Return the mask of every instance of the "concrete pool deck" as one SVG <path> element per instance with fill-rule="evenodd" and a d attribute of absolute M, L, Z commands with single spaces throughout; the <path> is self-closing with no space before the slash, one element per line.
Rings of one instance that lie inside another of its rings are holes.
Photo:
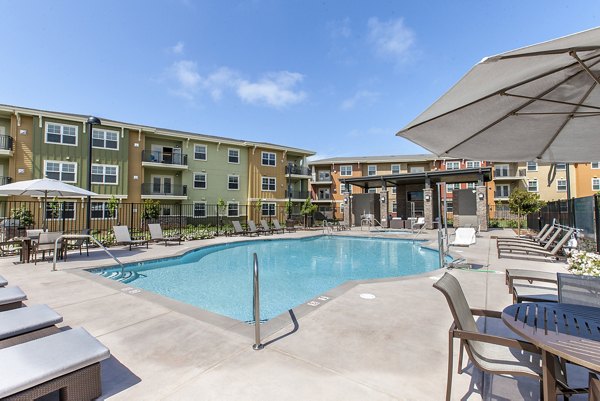
<path fill-rule="evenodd" d="M 99 277 L 94 277 L 81 269 L 115 264 L 102 250 L 92 250 L 89 258 L 71 251 L 68 261 L 57 263 L 58 272 L 52 272 L 52 263 L 15 264 L 16 258 L 0 259 L 0 273 L 13 285 L 19 285 L 28 295 L 27 304 L 46 303 L 62 315 L 65 327 L 83 326 L 111 350 L 112 357 L 102 365 L 103 383 L 103 399 L 122 400 L 444 400 L 446 387 L 448 332 L 452 319 L 445 298 L 431 286 L 445 271 L 438 270 L 419 276 L 347 285 L 333 291 L 316 306 L 305 305 L 292 315 L 278 317 L 279 322 L 267 329 L 266 348 L 260 351 L 253 351 L 252 326 L 233 324 L 231 320 Z M 474 269 L 451 271 L 462 283 L 471 307 L 500 310 L 512 302 L 504 282 L 504 269 L 511 267 L 566 272 L 565 264 L 518 259 L 497 259 L 494 235 L 513 236 L 512 230 L 482 232 L 475 245 L 464 248 L 451 247 L 453 254 L 468 260 Z M 539 383 L 527 378 L 516 379 L 485 375 L 485 400 L 539 400 Z M 242 237 L 222 238 L 192 241 L 179 246 L 151 245 L 149 250 L 141 249 L 130 251 L 123 247 L 110 248 L 123 263 L 169 256 L 200 246 L 247 239 Z M 456 374 L 456 356 L 452 399 L 461 400 L 481 400 L 481 375 L 469 365 L 462 375 Z M 487 323 L 488 332 L 511 335 L 501 322 Z M 300 237 L 321 233 L 300 231 L 273 238 Z M 339 235 L 368 235 L 367 231 L 353 230 Z M 437 231 L 418 236 L 437 239 Z M 360 298 L 365 293 L 376 295 L 374 299 Z"/>

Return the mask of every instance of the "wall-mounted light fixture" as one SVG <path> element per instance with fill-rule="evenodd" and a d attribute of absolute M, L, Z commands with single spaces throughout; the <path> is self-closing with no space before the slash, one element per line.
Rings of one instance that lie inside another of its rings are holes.
<path fill-rule="evenodd" d="M 481 192 L 478 194 L 478 199 L 480 200 L 484 200 L 485 194 Z"/>
<path fill-rule="evenodd" d="M 425 201 L 429 202 L 431 200 L 431 196 L 428 194 L 426 195 L 425 196 Z"/>

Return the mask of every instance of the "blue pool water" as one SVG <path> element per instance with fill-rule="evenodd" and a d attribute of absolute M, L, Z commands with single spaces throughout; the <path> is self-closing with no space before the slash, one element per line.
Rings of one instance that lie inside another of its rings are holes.
<path fill-rule="evenodd" d="M 360 280 L 413 275 L 439 268 L 439 253 L 422 247 L 419 243 L 400 239 L 322 236 L 304 239 L 292 239 L 249 241 L 213 246 L 191 252 L 179 257 L 126 265 L 126 271 L 134 273 L 128 285 L 163 295 L 237 320 L 252 321 L 252 257 L 257 252 L 260 270 L 261 319 L 268 320 L 298 305 L 308 301 L 349 280 Z M 95 269 L 91 272 L 108 276 L 120 272 L 119 268 L 106 269 Z"/>

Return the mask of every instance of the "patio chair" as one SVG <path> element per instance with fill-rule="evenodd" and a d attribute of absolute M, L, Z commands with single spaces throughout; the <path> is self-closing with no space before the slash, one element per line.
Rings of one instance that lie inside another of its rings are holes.
<path fill-rule="evenodd" d="M 497 244 L 508 244 L 506 245 L 515 244 L 519 244 L 536 246 L 540 245 L 543 246 L 553 242 L 557 238 L 560 233 L 562 229 L 560 227 L 552 226 L 543 234 L 538 238 L 531 239 L 527 238 L 516 237 L 512 238 L 508 237 L 500 237 L 496 239 Z"/>
<path fill-rule="evenodd" d="M 551 250 L 548 250 L 543 247 L 523 246 L 512 245 L 502 246 L 498 246 L 498 257 L 501 258 L 503 253 L 524 253 L 528 255 L 535 255 L 539 256 L 550 257 L 554 259 L 558 259 L 558 254 L 563 248 L 575 230 L 571 228 L 561 239 Z"/>
<path fill-rule="evenodd" d="M 113 230 L 115 237 L 117 245 L 128 245 L 131 252 L 133 246 L 141 246 L 146 245 L 148 250 L 148 244 L 149 240 L 141 239 L 132 240 L 127 226 L 113 226 Z"/>
<path fill-rule="evenodd" d="M 556 229 L 552 229 L 547 232 L 549 237 L 545 239 L 540 241 L 539 243 L 527 241 L 523 242 L 515 241 L 499 241 L 497 240 L 496 244 L 497 248 L 516 247 L 528 247 L 536 249 L 540 249 L 541 248 L 547 250 L 552 246 L 563 231 L 563 229 L 557 227 Z"/>
<path fill-rule="evenodd" d="M 90 257 L 89 256 L 89 238 L 80 238 L 75 240 L 65 240 L 64 253 L 64 259 L 66 262 L 69 248 L 74 249 L 79 249 L 80 256 L 82 254 L 82 249 L 85 244 L 86 250 L 86 256 Z M 90 229 L 84 229 L 81 231 L 81 235 L 90 235 Z"/>
<path fill-rule="evenodd" d="M 0 398 L 30 400 L 39 398 L 56 391 L 60 390 L 61 399 L 78 400 L 91 400 L 102 396 L 100 362 L 110 357 L 110 351 L 95 338 L 82 328 L 75 328 L 0 350 Z"/>
<path fill-rule="evenodd" d="M 22 307 L 24 302 L 27 298 L 26 294 L 17 286 L 9 286 L 0 288 L 0 312 L 14 309 Z"/>
<path fill-rule="evenodd" d="M 285 228 L 281 226 L 278 220 L 277 219 L 273 219 L 272 222 L 273 226 L 272 230 L 276 233 L 285 233 Z"/>
<path fill-rule="evenodd" d="M 455 338 L 459 338 L 470 359 L 476 367 L 485 373 L 530 377 L 541 381 L 541 351 L 532 344 L 521 340 L 502 337 L 480 332 L 473 315 L 497 318 L 502 317 L 500 312 L 470 308 L 459 282 L 456 278 L 449 273 L 445 273 L 433 286 L 444 294 L 453 316 L 454 321 L 449 330 L 449 352 L 446 400 L 450 401 L 453 369 L 453 343 Z M 459 374 L 461 369 L 460 364 L 462 357 L 462 348 L 459 359 Z"/>
<path fill-rule="evenodd" d="M 28 237 L 32 239 L 33 240 L 37 240 L 42 232 L 44 232 L 44 230 L 42 229 L 27 229 L 26 232 L 26 237 Z"/>
<path fill-rule="evenodd" d="M 497 237 L 497 241 L 507 241 L 528 242 L 538 242 L 545 236 L 549 229 L 553 229 L 556 227 L 549 224 L 545 224 L 539 232 L 535 236 L 531 235 L 520 236 L 514 237 Z"/>
<path fill-rule="evenodd" d="M 469 246 L 476 243 L 476 233 L 475 228 L 458 227 L 455 231 L 455 236 L 454 240 L 451 245 L 458 246 Z"/>
<path fill-rule="evenodd" d="M 59 257 L 64 254 L 63 241 L 59 239 L 58 244 L 55 244 L 57 239 L 62 236 L 62 232 L 41 232 L 39 235 L 38 240 L 33 243 L 34 264 L 37 264 L 37 256 L 40 251 L 42 254 L 42 261 L 45 260 L 45 256 L 46 252 L 54 252 L 55 246 L 56 245 L 57 252 Z"/>
<path fill-rule="evenodd" d="M 181 235 L 169 236 L 165 237 L 160 224 L 148 224 L 149 232 L 150 230 L 151 240 L 159 242 L 164 241 L 166 247 L 169 242 L 177 242 L 180 246 L 181 242 Z"/>
<path fill-rule="evenodd" d="M 268 223 L 263 219 L 261 219 L 261 224 L 263 231 L 268 233 L 271 234 L 272 234 L 277 231 L 276 229 L 269 227 Z"/>
<path fill-rule="evenodd" d="M 248 227 L 247 231 L 248 235 L 253 236 L 251 235 L 255 234 L 258 236 L 265 231 L 261 230 L 263 229 L 258 229 L 255 224 L 253 220 L 248 220 L 247 225 L 248 223 Z"/>
<path fill-rule="evenodd" d="M 585 275 L 575 275 L 573 274 L 557 273 L 558 289 L 558 302 L 563 303 L 582 305 L 596 307 L 600 307 L 600 277 Z"/>
<path fill-rule="evenodd" d="M 249 231 L 243 228 L 242 227 L 239 221 L 232 221 L 233 229 L 234 227 L 234 233 L 232 234 L 243 235 L 248 235 Z"/>
<path fill-rule="evenodd" d="M 520 269 L 506 269 L 505 276 L 505 282 L 508 286 L 509 294 L 513 292 L 514 280 L 527 280 L 531 284 L 535 281 L 557 284 L 557 274 L 555 273 L 548 272 L 536 270 Z"/>
<path fill-rule="evenodd" d="M 419 217 L 415 220 L 412 220 L 411 223 L 411 231 L 413 231 L 416 229 L 421 229 L 425 224 L 425 218 L 423 217 Z"/>
<path fill-rule="evenodd" d="M 0 348 L 5 348 L 17 344 L 29 341 L 59 332 L 61 330 L 55 325 L 63 321 L 63 317 L 46 305 L 40 304 L 7 311 L 0 313 Z"/>
<path fill-rule="evenodd" d="M 5 256 L 12 256 L 17 255 L 21 252 L 22 248 L 22 243 L 20 240 L 16 240 L 10 239 L 10 240 L 2 242 L 0 242 L 0 256 L 4 257 Z"/>
<path fill-rule="evenodd" d="M 0 275 L 0 288 L 3 287 L 5 287 L 8 283 L 8 282 L 4 277 Z"/>

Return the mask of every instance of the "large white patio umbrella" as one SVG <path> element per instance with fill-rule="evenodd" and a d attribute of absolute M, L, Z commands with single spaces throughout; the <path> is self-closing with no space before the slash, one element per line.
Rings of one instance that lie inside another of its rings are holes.
<path fill-rule="evenodd" d="M 57 180 L 46 178 L 38 179 L 24 181 L 20 181 L 0 186 L 0 194 L 9 195 L 21 195 L 40 196 L 44 198 L 44 211 L 46 210 L 46 204 L 48 196 L 54 197 L 59 196 L 64 197 L 69 196 L 73 196 L 77 197 L 98 195 L 94 192 L 88 191 L 79 187 L 67 184 Z M 46 217 L 44 212 L 44 229 L 46 228 Z"/>
<path fill-rule="evenodd" d="M 483 59 L 444 95 L 397 134 L 408 139 L 441 156 L 494 161 L 588 162 L 600 159 L 600 27 Z"/>

